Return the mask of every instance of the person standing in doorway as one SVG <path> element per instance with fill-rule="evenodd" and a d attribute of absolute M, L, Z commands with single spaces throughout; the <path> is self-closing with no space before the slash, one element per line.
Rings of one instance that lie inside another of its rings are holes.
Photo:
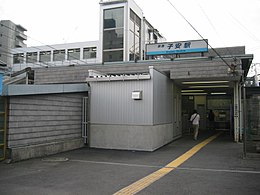
<path fill-rule="evenodd" d="M 208 115 L 209 125 L 209 129 L 211 130 L 215 130 L 215 115 L 213 111 L 211 110 L 210 110 Z"/>
<path fill-rule="evenodd" d="M 192 124 L 194 132 L 194 140 L 197 140 L 199 128 L 200 115 L 197 113 L 197 110 L 194 110 L 192 115 L 191 116 L 190 120 Z"/>

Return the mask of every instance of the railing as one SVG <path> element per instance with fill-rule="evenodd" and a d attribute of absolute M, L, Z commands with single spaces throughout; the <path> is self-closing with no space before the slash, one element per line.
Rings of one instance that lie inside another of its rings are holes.
<path fill-rule="evenodd" d="M 82 106 L 82 136 L 84 139 L 84 143 L 87 144 L 88 144 L 88 138 L 89 122 L 89 104 L 88 97 L 83 97 Z"/>
<path fill-rule="evenodd" d="M 29 67 L 28 67 L 24 69 L 13 73 L 10 76 L 10 77 L 5 78 L 3 82 L 3 85 L 15 84 L 22 83 L 28 84 L 33 83 L 33 72 L 31 68 Z"/>

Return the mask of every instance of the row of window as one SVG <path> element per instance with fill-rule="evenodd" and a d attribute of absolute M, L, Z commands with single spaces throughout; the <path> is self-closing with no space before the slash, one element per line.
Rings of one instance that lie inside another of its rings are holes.
<path fill-rule="evenodd" d="M 62 61 L 67 60 L 80 60 L 81 53 L 81 49 L 79 48 L 75 48 L 73 49 L 67 49 L 67 59 L 66 56 L 66 50 L 64 49 L 60 50 L 46 51 L 35 52 L 19 53 L 13 55 L 13 62 L 14 64 L 19 63 L 34 63 L 39 61 L 40 62 Z M 96 58 L 96 52 L 97 54 L 96 47 L 86 47 L 88 48 L 83 48 L 82 53 L 83 53 L 82 56 L 83 59 L 91 59 Z"/>

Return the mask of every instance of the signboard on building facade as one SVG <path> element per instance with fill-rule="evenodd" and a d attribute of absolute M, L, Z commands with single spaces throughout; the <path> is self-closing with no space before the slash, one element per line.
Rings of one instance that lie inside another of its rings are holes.
<path fill-rule="evenodd" d="M 196 53 L 207 52 L 208 50 L 208 40 L 204 39 L 205 40 L 193 40 L 187 41 L 171 42 L 159 43 L 151 44 L 147 44 L 146 47 L 146 55 L 167 55 L 172 54 L 191 53 Z"/>

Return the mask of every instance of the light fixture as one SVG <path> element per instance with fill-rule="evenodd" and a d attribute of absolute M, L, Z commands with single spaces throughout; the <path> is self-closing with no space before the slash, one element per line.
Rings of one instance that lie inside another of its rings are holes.
<path fill-rule="evenodd" d="M 230 86 L 226 85 L 205 85 L 201 86 L 190 86 L 187 88 L 227 88 Z"/>
<path fill-rule="evenodd" d="M 186 82 L 182 82 L 182 84 L 207 84 L 222 83 L 227 83 L 230 81 L 188 81 Z"/>
<path fill-rule="evenodd" d="M 192 96 L 201 95 L 207 95 L 207 93 L 182 93 L 182 95 L 194 95 Z"/>
<path fill-rule="evenodd" d="M 193 89 L 195 90 L 181 90 L 182 93 L 195 92 L 204 92 L 204 90 L 201 90 L 197 89 L 199 90 Z"/>
<path fill-rule="evenodd" d="M 226 95 L 228 93 L 224 92 L 212 92 L 211 95 Z"/>

